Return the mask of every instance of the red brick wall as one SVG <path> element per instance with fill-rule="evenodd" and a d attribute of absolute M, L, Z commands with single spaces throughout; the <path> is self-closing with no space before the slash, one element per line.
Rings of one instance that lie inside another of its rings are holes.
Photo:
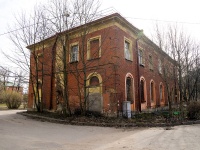
<path fill-rule="evenodd" d="M 87 77 L 91 72 L 96 72 L 100 74 L 103 80 L 102 87 L 103 96 L 107 102 L 108 100 L 108 92 L 115 88 L 117 93 L 122 93 L 123 100 L 125 100 L 125 77 L 127 73 L 133 74 L 134 84 L 134 88 L 135 106 L 137 106 L 138 96 L 138 83 L 137 60 L 137 56 L 136 39 L 130 35 L 130 32 L 121 30 L 118 26 L 113 26 L 108 28 L 99 30 L 87 35 L 85 42 L 85 50 L 87 50 L 87 39 L 97 36 L 101 35 L 101 43 L 102 41 L 101 50 L 101 58 L 92 60 L 86 60 L 86 54 L 85 57 L 87 68 Z M 155 83 L 156 97 L 157 104 L 159 101 L 159 84 L 162 82 L 164 86 L 164 82 L 161 76 L 158 72 L 158 60 L 161 56 L 164 57 L 161 52 L 155 52 L 155 49 L 151 46 L 139 41 L 139 45 L 144 48 L 145 52 L 145 66 L 139 66 L 140 73 L 140 77 L 143 76 L 146 82 L 147 96 L 147 102 L 149 106 L 151 105 L 150 100 L 150 82 L 152 79 Z M 43 83 L 44 87 L 43 90 L 44 106 L 46 109 L 50 109 L 51 75 L 51 48 L 46 48 L 44 54 L 45 70 L 45 74 Z M 78 63 L 70 63 L 68 67 L 72 73 L 70 73 L 68 78 L 69 82 L 69 94 L 71 102 L 70 102 L 72 106 L 77 106 L 78 100 L 77 94 L 78 96 L 77 80 L 73 74 L 77 64 L 78 69 L 81 70 L 83 67 L 80 60 Z M 129 61 L 124 58 L 124 36 L 132 41 L 133 61 Z M 154 70 L 150 72 L 148 61 L 149 54 L 151 54 L 153 58 Z M 53 87 L 53 109 L 56 109 L 56 99 L 55 82 L 51 84 L 55 87 Z M 31 98 L 32 88 L 30 83 L 29 90 L 29 107 L 32 107 L 32 96 Z M 75 38 L 68 44 L 79 41 L 79 49 L 81 46 L 81 39 Z M 80 72 L 79 79 L 83 88 L 83 72 Z M 31 66 L 34 66 L 32 59 L 31 60 Z M 108 109 L 106 104 L 104 103 L 105 109 Z M 165 100 L 167 99 L 165 91 Z"/>

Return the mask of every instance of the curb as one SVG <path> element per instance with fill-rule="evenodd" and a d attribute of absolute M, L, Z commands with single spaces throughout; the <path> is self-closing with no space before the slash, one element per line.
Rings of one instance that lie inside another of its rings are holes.
<path fill-rule="evenodd" d="M 20 112 L 16 113 L 33 119 L 37 119 L 37 120 L 50 122 L 54 123 L 67 124 L 72 125 L 87 126 L 91 126 L 108 127 L 114 127 L 118 128 L 125 127 L 127 128 L 132 127 L 165 127 L 174 126 L 185 125 L 200 124 L 200 120 L 190 121 L 185 122 L 169 123 L 122 123 L 124 124 L 120 123 L 116 124 L 117 123 L 104 123 L 86 122 L 81 122 L 70 120 L 66 120 L 58 119 L 42 116 L 35 115 L 22 112 Z"/>

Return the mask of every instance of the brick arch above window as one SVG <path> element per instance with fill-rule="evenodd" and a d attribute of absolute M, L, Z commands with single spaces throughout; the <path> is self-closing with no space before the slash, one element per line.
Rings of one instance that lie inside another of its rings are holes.
<path fill-rule="evenodd" d="M 87 80 L 86 85 L 88 88 L 89 93 L 102 93 L 102 81 L 103 83 L 102 78 L 100 74 L 96 72 L 94 72 L 90 73 L 87 77 Z"/>
<path fill-rule="evenodd" d="M 99 81 L 99 85 L 102 86 L 102 82 L 103 82 L 102 78 L 100 74 L 96 72 L 93 72 L 91 73 L 87 76 L 87 86 L 91 85 L 90 84 L 90 79 L 92 79 L 92 77 L 95 81 L 97 79 L 93 78 L 93 77 L 97 77 Z"/>

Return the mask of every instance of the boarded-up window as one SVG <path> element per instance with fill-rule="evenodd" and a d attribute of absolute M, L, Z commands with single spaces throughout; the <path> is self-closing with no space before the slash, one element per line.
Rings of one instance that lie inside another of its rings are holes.
<path fill-rule="evenodd" d="M 100 48 L 99 43 L 99 39 L 94 39 L 90 41 L 90 59 L 94 59 L 99 58 L 99 50 Z"/>

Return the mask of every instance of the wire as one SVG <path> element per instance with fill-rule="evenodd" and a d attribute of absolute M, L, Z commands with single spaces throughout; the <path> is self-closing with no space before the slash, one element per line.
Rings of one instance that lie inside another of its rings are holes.
<path fill-rule="evenodd" d="M 171 23 L 169 22 L 173 23 L 186 24 L 191 24 L 196 25 L 194 24 L 199 25 L 200 23 L 200 22 L 195 22 L 197 23 L 193 22 L 189 22 L 177 21 L 163 20 L 155 19 L 141 18 L 127 17 L 123 16 L 124 18 L 129 19 L 141 20 L 146 21 L 151 21 L 160 22 Z M 20 28 L 6 32 L 2 33 L 0 33 L 0 36 L 5 36 L 3 35 L 9 34 L 16 31 L 26 28 L 30 27 L 37 24 L 37 23 L 29 25 L 28 25 L 21 28 Z M 107 13 L 111 13 L 109 12 L 113 13 L 115 12 L 119 13 L 115 8 L 111 7 L 106 9 L 105 9 L 101 11 L 98 11 L 102 13 L 102 14 Z M 48 20 L 51 20 L 56 19 L 54 18 L 50 19 Z M 101 15 L 104 16 L 106 15 Z"/>
<path fill-rule="evenodd" d="M 124 18 L 129 19 L 133 19 L 140 20 L 149 21 L 162 22 L 167 22 L 165 23 L 169 22 L 174 23 L 187 24 L 200 24 L 200 22 L 190 22 L 176 21 L 165 20 L 153 19 L 139 18 L 128 17 L 124 17 Z"/>

